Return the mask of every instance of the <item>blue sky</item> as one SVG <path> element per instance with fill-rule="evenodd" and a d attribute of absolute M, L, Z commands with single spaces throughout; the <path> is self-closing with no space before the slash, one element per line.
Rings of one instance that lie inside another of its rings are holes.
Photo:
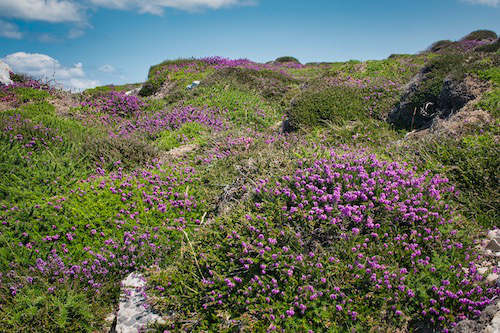
<path fill-rule="evenodd" d="M 303 62 L 379 59 L 387 57 L 392 53 L 415 53 L 424 49 L 436 40 L 445 39 L 455 40 L 474 30 L 489 29 L 500 33 L 500 0 L 388 0 L 370 1 L 348 0 L 87 0 L 0 0 L 0 58 L 15 70 L 56 79 L 67 87 L 79 89 L 102 84 L 144 81 L 149 66 L 168 59 L 217 55 L 233 58 L 248 58 L 255 61 L 264 62 L 283 55 L 293 55 Z"/>

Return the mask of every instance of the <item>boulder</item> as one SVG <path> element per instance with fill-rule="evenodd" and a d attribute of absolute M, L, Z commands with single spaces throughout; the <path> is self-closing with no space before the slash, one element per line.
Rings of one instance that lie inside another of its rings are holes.
<path fill-rule="evenodd" d="M 10 67 L 7 64 L 0 60 L 0 84 L 9 85 L 7 84 L 12 84 L 13 82 L 10 78 L 10 74 L 12 71 Z"/>
<path fill-rule="evenodd" d="M 388 118 L 389 122 L 394 124 L 399 127 L 412 130 L 417 129 L 424 129 L 430 127 L 437 119 L 447 119 L 465 106 L 468 102 L 473 100 L 486 90 L 486 86 L 469 76 L 462 80 L 457 80 L 449 76 L 444 79 L 441 91 L 436 97 L 435 102 L 429 102 L 419 106 L 415 106 L 413 102 L 414 96 L 419 93 L 422 84 L 426 79 L 426 73 L 424 69 L 411 80 L 404 89 L 404 92 L 399 104 L 391 111 Z"/>

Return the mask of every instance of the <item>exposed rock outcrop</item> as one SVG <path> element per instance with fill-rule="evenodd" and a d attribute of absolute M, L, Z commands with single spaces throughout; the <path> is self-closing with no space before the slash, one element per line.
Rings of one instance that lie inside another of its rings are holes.
<path fill-rule="evenodd" d="M 10 78 L 10 72 L 12 72 L 11 68 L 5 63 L 4 62 L 0 60 L 0 84 L 5 84 L 5 85 L 14 83 L 13 82 Z"/>
<path fill-rule="evenodd" d="M 427 73 L 425 68 L 411 80 L 405 88 L 400 103 L 390 112 L 388 121 L 400 127 L 410 129 L 421 129 L 430 127 L 437 119 L 446 119 L 460 110 L 470 101 L 475 99 L 488 89 L 488 85 L 467 75 L 464 80 L 457 80 L 449 76 L 444 79 L 441 90 L 435 102 L 425 102 L 421 105 L 415 105 L 415 96 L 420 93 L 421 87 L 427 78 Z"/>

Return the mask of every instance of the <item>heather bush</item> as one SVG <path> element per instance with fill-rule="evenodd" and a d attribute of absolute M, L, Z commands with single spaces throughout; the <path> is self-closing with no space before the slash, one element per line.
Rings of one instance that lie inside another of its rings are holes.
<path fill-rule="evenodd" d="M 280 118 L 278 107 L 274 104 L 268 102 L 254 92 L 246 90 L 241 90 L 235 87 L 216 84 L 217 85 L 200 86 L 195 94 L 189 99 L 184 100 L 182 103 L 199 107 L 204 106 L 224 111 L 223 115 L 232 123 L 238 125 L 247 125 L 261 128 L 274 124 Z"/>
<path fill-rule="evenodd" d="M 228 84 L 237 89 L 250 91 L 258 94 L 269 100 L 278 100 L 289 90 L 292 85 L 297 83 L 298 81 L 283 73 L 270 70 L 258 70 L 246 68 L 224 68 L 216 71 L 207 77 L 203 83 L 203 85 L 215 85 Z"/>
<path fill-rule="evenodd" d="M 472 32 L 466 36 L 461 39 L 464 40 L 482 40 L 487 39 L 494 40 L 498 38 L 497 34 L 493 31 L 489 30 L 478 30 Z"/>
<path fill-rule="evenodd" d="M 155 299 L 159 311 L 171 314 L 167 328 L 177 330 L 231 330 L 237 328 L 251 331 L 364 330 L 375 327 L 411 327 L 417 322 L 425 322 L 428 329 L 449 330 L 458 320 L 479 315 L 480 311 L 499 290 L 494 287 L 482 287 L 482 276 L 477 273 L 474 258 L 467 250 L 469 243 L 449 205 L 456 192 L 447 179 L 425 172 L 422 176 L 396 163 L 381 162 L 374 157 L 354 153 L 340 156 L 332 152 L 330 157 L 299 161 L 296 171 L 278 180 L 258 179 L 254 195 L 247 208 L 190 235 L 194 251 L 187 251 L 177 264 L 153 273 L 150 279 L 151 293 L 162 298 Z"/>
<path fill-rule="evenodd" d="M 122 92 L 111 91 L 100 96 L 83 97 L 83 101 L 79 104 L 84 107 L 88 107 L 98 112 L 114 116 L 125 117 L 133 115 L 143 107 L 143 102 L 136 96 L 127 95 Z"/>
<path fill-rule="evenodd" d="M 428 103 L 432 103 L 430 114 L 438 104 L 439 97 L 444 85 L 445 78 L 451 78 L 456 81 L 459 81 L 463 79 L 466 73 L 465 62 L 465 56 L 460 54 L 445 54 L 433 59 L 430 62 L 421 72 L 425 75 L 425 79 L 411 98 L 411 109 L 415 108 L 419 109 Z"/>
<path fill-rule="evenodd" d="M 364 101 L 362 89 L 354 87 L 338 85 L 340 86 L 329 87 L 317 90 L 313 89 L 305 91 L 298 96 L 291 102 L 291 106 L 287 111 L 288 118 L 290 123 L 293 128 L 309 127 L 318 125 L 325 121 L 329 121 L 334 124 L 342 124 L 346 121 L 363 119 L 368 116 L 364 111 Z"/>
<path fill-rule="evenodd" d="M 449 40 L 441 40 L 432 44 L 428 49 L 431 52 L 438 52 L 453 44 L 453 41 Z"/>
<path fill-rule="evenodd" d="M 275 62 L 282 63 L 287 63 L 292 62 L 301 64 L 300 63 L 300 62 L 297 58 L 290 56 L 284 56 L 282 57 L 277 57 L 279 58 L 275 59 Z"/>
<path fill-rule="evenodd" d="M 497 39 L 496 41 L 490 44 L 483 45 L 477 48 L 476 51 L 483 52 L 498 52 L 498 51 L 500 48 L 500 39 Z"/>

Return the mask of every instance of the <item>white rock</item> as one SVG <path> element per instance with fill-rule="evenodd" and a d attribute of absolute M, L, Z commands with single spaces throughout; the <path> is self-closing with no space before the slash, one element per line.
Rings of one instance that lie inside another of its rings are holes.
<path fill-rule="evenodd" d="M 149 308 L 146 300 L 143 294 L 146 283 L 142 275 L 138 273 L 130 273 L 122 282 L 122 289 L 120 297 L 119 308 L 117 315 L 116 333 L 136 333 L 140 331 L 149 324 L 157 323 L 164 324 L 165 322 L 161 317 L 153 313 Z"/>
<path fill-rule="evenodd" d="M 482 275 L 484 275 L 488 270 L 488 268 L 486 267 L 481 267 L 477 269 L 477 272 Z"/>
<path fill-rule="evenodd" d="M 7 85 L 7 84 L 11 84 L 13 83 L 11 79 L 10 78 L 10 72 L 12 71 L 10 67 L 7 64 L 0 60 L 0 83 Z"/>
<path fill-rule="evenodd" d="M 486 279 L 488 283 L 494 283 L 498 280 L 499 276 L 499 275 L 495 273 L 492 273 L 488 275 Z"/>
<path fill-rule="evenodd" d="M 497 238 L 497 236 L 500 236 L 500 229 L 495 229 L 497 230 L 492 230 L 488 232 L 487 238 L 490 240 L 495 239 L 493 238 Z"/>

